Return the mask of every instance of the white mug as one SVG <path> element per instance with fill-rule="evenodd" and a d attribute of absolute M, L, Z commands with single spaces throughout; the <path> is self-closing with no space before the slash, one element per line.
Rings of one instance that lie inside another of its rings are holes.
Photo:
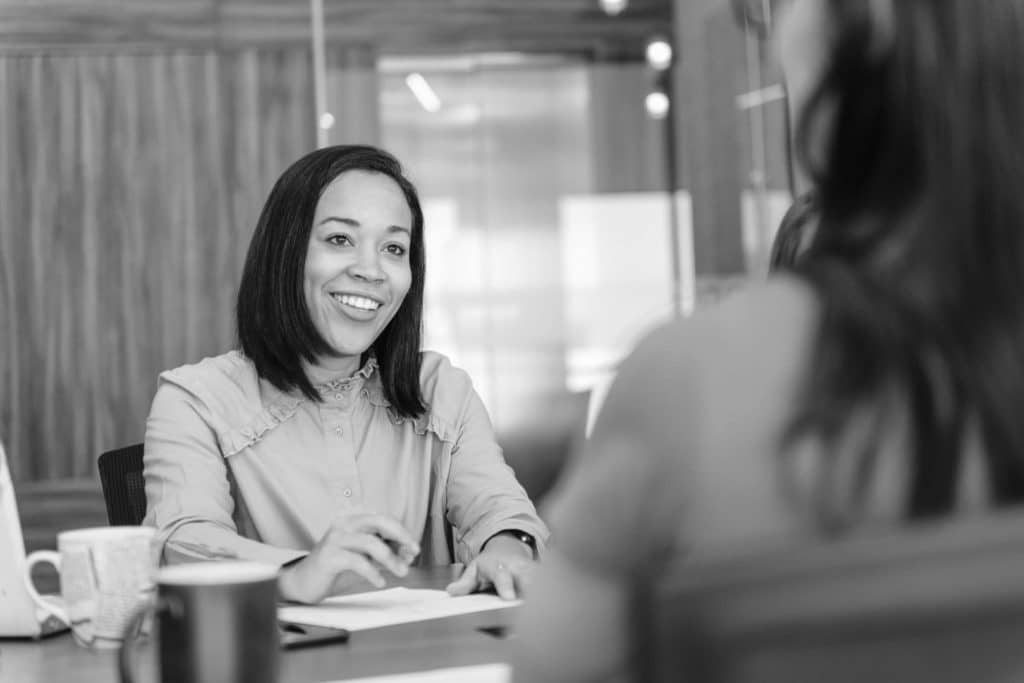
<path fill-rule="evenodd" d="M 27 557 L 25 580 L 26 588 L 38 606 L 70 627 L 77 641 L 82 645 L 98 647 L 119 647 L 126 625 L 137 608 L 152 597 L 154 590 L 153 576 L 155 568 L 152 548 L 155 529 L 141 526 L 116 526 L 78 529 L 59 533 L 57 537 L 58 551 L 41 550 L 32 553 Z M 58 600 L 39 594 L 32 582 L 31 572 L 34 565 L 41 562 L 51 563 L 60 573 L 61 595 Z"/>

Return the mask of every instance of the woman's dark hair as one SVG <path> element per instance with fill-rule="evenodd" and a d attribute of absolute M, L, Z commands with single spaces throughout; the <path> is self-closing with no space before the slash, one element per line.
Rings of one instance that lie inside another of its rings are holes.
<path fill-rule="evenodd" d="M 360 170 L 384 174 L 394 180 L 402 190 L 413 217 L 409 255 L 412 281 L 401 307 L 370 348 L 378 363 L 384 394 L 397 414 L 410 417 L 419 416 L 425 409 L 420 383 L 420 346 L 425 264 L 422 212 L 417 192 L 395 157 L 372 146 L 342 145 L 319 149 L 297 160 L 281 175 L 268 196 L 250 243 L 239 288 L 236 311 L 239 342 L 244 353 L 252 360 L 258 373 L 284 392 L 296 388 L 313 401 L 322 400 L 302 368 L 302 360 L 312 363 L 335 352 L 317 331 L 305 300 L 303 286 L 306 255 L 316 208 L 324 189 L 345 171 Z"/>
<path fill-rule="evenodd" d="M 795 269 L 818 293 L 823 315 L 802 398 L 785 442 L 813 435 L 829 446 L 825 466 L 853 473 L 848 482 L 849 508 L 823 503 L 826 520 L 841 526 L 859 513 L 879 444 L 879 431 L 852 451 L 860 453 L 854 466 L 837 462 L 837 452 L 849 453 L 850 424 L 867 414 L 885 422 L 886 399 L 897 395 L 910 417 L 911 454 L 906 513 L 913 519 L 946 513 L 954 507 L 961 456 L 968 431 L 978 436 L 987 461 L 992 494 L 997 505 L 1024 500 L 1024 309 L 1021 299 L 1024 283 L 1024 141 L 1018 132 L 1024 117 L 1024 0 L 826 0 L 833 27 L 830 64 L 797 123 L 796 150 L 815 186 L 820 219 L 809 256 Z"/>
<path fill-rule="evenodd" d="M 812 236 L 816 219 L 816 209 L 814 203 L 813 193 L 808 192 L 797 198 L 784 215 L 772 243 L 769 262 L 769 271 L 773 272 L 793 269 L 803 255 Z"/>

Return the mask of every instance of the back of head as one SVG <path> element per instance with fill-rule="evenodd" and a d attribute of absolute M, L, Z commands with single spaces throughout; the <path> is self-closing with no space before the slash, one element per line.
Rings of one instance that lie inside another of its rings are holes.
<path fill-rule="evenodd" d="M 1016 301 L 1024 281 L 1024 197 L 1018 185 L 1024 174 L 1024 141 L 1015 130 L 1024 119 L 1024 0 L 799 0 L 819 3 L 826 26 L 827 56 L 820 80 L 797 116 L 797 153 L 815 183 L 820 220 L 809 258 L 796 269 L 819 292 L 823 310 L 819 340 L 799 412 L 790 427 L 790 439 L 813 432 L 834 443 L 856 409 L 871 405 L 892 389 L 907 401 L 914 440 L 914 457 L 908 503 L 911 516 L 942 513 L 952 508 L 959 459 L 967 424 L 975 419 L 988 457 L 994 495 L 1001 503 L 1024 498 L 1024 423 L 1015 414 L 1024 401 L 1024 308 Z"/>

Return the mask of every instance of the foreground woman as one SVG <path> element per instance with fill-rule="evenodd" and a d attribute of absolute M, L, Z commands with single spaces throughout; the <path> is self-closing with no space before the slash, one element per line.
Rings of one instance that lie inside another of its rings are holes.
<path fill-rule="evenodd" d="M 1019 294 L 1024 284 L 1024 139 L 1016 132 L 1024 116 L 1024 0 L 792 0 L 783 18 L 779 44 L 797 124 L 797 151 L 816 188 L 817 228 L 807 254 L 791 270 L 695 319 L 666 326 L 648 337 L 622 366 L 580 464 L 564 483 L 552 519 L 558 545 L 536 579 L 522 624 L 517 674 L 524 680 L 591 680 L 622 669 L 627 646 L 627 586 L 636 576 L 655 580 L 672 565 L 707 554 L 746 552 L 863 528 L 1022 502 L 1024 493 L 1024 311 Z"/>

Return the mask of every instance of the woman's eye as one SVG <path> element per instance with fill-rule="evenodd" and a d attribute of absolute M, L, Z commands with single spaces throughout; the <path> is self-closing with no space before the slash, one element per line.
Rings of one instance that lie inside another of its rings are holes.
<path fill-rule="evenodd" d="M 327 238 L 327 242 L 334 245 L 339 246 L 347 246 L 352 244 L 351 239 L 346 235 L 339 234 L 337 235 L 332 235 Z"/>
<path fill-rule="evenodd" d="M 407 253 L 407 249 L 403 245 L 397 244 L 390 244 L 385 247 L 386 252 L 394 256 L 403 256 Z"/>

